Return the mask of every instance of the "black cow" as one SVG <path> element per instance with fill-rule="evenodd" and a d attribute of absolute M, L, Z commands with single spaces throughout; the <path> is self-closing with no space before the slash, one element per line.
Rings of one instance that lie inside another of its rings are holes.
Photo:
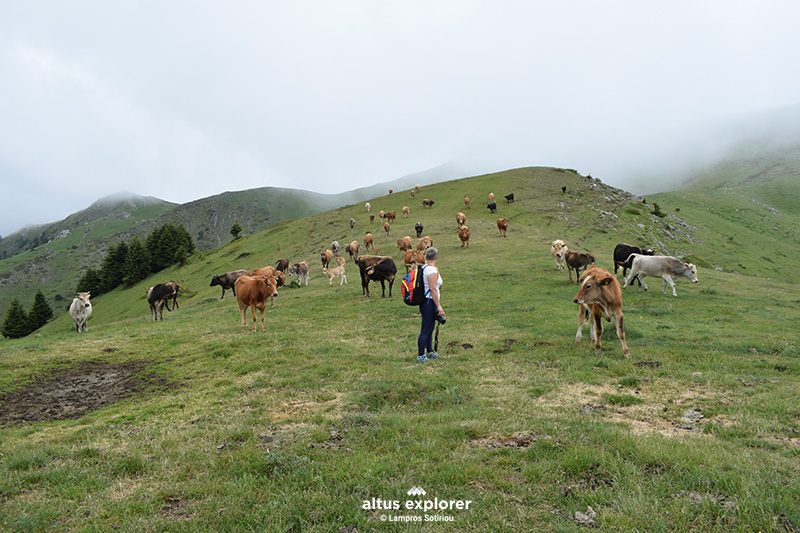
<path fill-rule="evenodd" d="M 174 297 L 176 293 L 175 287 L 168 283 L 162 283 L 147 289 L 147 298 L 151 311 L 151 317 L 152 321 L 163 320 L 163 307 L 168 304 L 168 300 Z"/>
<path fill-rule="evenodd" d="M 487 203 L 487 208 L 490 209 L 491 213 L 495 213 L 497 208 L 497 206 L 495 202 L 493 201 L 488 204 Z"/>
<path fill-rule="evenodd" d="M 392 285 L 397 271 L 396 265 L 391 257 L 385 256 L 362 255 L 355 260 L 359 267 L 362 283 L 362 295 L 370 296 L 369 289 L 369 281 L 380 281 L 382 288 L 382 297 L 385 297 L 385 282 L 389 281 L 389 297 L 391 298 Z"/>
<path fill-rule="evenodd" d="M 565 262 L 567 265 L 570 281 L 572 281 L 572 273 L 573 268 L 576 272 L 576 282 L 580 284 L 580 270 L 588 268 L 589 265 L 597 263 L 594 254 L 586 254 L 575 251 L 569 250 L 564 255 Z"/>
<path fill-rule="evenodd" d="M 629 245 L 624 243 L 620 243 L 615 247 L 613 255 L 615 275 L 616 275 L 620 266 L 623 266 L 623 278 L 626 278 L 627 269 L 632 268 L 632 261 L 629 260 L 631 254 L 637 254 L 653 256 L 655 251 L 649 248 L 643 250 L 636 246 Z M 641 280 L 637 276 L 636 280 L 641 288 Z"/>
<path fill-rule="evenodd" d="M 507 202 L 507 203 L 514 202 L 514 193 L 509 193 L 511 194 L 505 195 Z"/>
<path fill-rule="evenodd" d="M 424 228 L 423 225 L 419 222 L 418 221 L 415 225 L 416 234 L 417 238 L 421 237 Z"/>
<path fill-rule="evenodd" d="M 234 297 L 236 295 L 235 286 L 234 286 L 236 279 L 245 273 L 247 270 L 239 270 L 235 271 L 232 271 L 219 276 L 214 275 L 211 280 L 210 287 L 216 286 L 218 285 L 222 287 L 222 294 L 220 299 L 224 298 L 225 290 L 229 289 L 233 290 Z"/>

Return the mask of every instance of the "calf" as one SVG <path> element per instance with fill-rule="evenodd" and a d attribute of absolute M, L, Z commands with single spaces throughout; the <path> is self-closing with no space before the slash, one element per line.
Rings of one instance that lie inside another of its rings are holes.
<path fill-rule="evenodd" d="M 238 270 L 236 271 L 232 271 L 219 276 L 216 275 L 212 276 L 210 287 L 218 285 L 222 287 L 222 294 L 220 298 L 221 300 L 224 296 L 226 288 L 233 290 L 234 296 L 236 296 L 234 282 L 235 284 L 236 279 L 246 272 L 245 270 Z"/>
<path fill-rule="evenodd" d="M 497 226 L 500 232 L 503 237 L 506 237 L 506 233 L 508 228 L 509 220 L 510 219 L 505 218 L 501 218 L 497 220 Z"/>
<path fill-rule="evenodd" d="M 580 270 L 585 269 L 591 264 L 595 264 L 596 260 L 594 254 L 585 254 L 570 250 L 567 250 L 564 255 L 565 261 L 567 265 L 570 281 L 572 281 L 572 270 L 574 269 L 576 273 L 576 282 L 579 282 Z"/>
<path fill-rule="evenodd" d="M 305 279 L 305 285 L 308 286 L 309 272 L 309 264 L 305 261 L 291 265 L 289 275 L 295 275 L 298 279 L 298 285 L 302 286 L 303 279 Z"/>
<path fill-rule="evenodd" d="M 237 298 L 240 310 L 242 328 L 246 327 L 246 321 L 247 309 L 250 308 L 253 316 L 253 326 L 252 331 L 255 332 L 257 328 L 257 321 L 256 310 L 260 311 L 260 316 L 262 331 L 265 331 L 264 315 L 268 298 L 271 303 L 271 307 L 274 307 L 274 297 L 278 295 L 276 283 L 274 276 L 260 276 L 254 277 L 243 275 L 236 280 L 235 285 L 237 292 Z"/>
<path fill-rule="evenodd" d="M 591 266 L 584 273 L 580 280 L 580 289 L 573 300 L 579 307 L 578 321 L 579 325 L 576 337 L 576 344 L 582 339 L 582 328 L 584 323 L 589 322 L 590 326 L 591 338 L 595 343 L 595 350 L 601 350 L 601 338 L 603 331 L 602 318 L 609 322 L 613 316 L 615 321 L 617 335 L 621 342 L 624 356 L 630 358 L 630 351 L 627 346 L 623 323 L 622 302 L 622 290 L 617 279 L 606 270 Z"/>
<path fill-rule="evenodd" d="M 69 313 L 75 322 L 77 333 L 88 331 L 88 326 L 87 321 L 92 312 L 92 306 L 90 302 L 90 292 L 79 292 L 73 300 L 69 308 Z"/>
<path fill-rule="evenodd" d="M 471 234 L 470 229 L 466 226 L 461 226 L 458 231 L 458 235 L 461 242 L 461 247 L 469 247 L 469 243 Z"/>
<path fill-rule="evenodd" d="M 163 320 L 163 307 L 167 304 L 167 300 L 173 297 L 175 290 L 172 286 L 164 283 L 155 286 L 147 288 L 147 298 L 151 311 L 151 321 Z"/>
<path fill-rule="evenodd" d="M 689 263 L 685 263 L 674 257 L 670 256 L 654 256 L 650 257 L 639 254 L 631 254 L 631 272 L 625 280 L 624 289 L 630 284 L 631 279 L 638 278 L 642 278 L 647 275 L 656 277 L 657 276 L 663 278 L 663 288 L 662 293 L 666 295 L 666 288 L 668 284 L 672 287 L 673 296 L 677 296 L 676 286 L 673 277 L 685 277 L 695 283 L 698 282 L 696 265 Z M 648 289 L 647 284 L 642 280 L 644 290 Z"/>
<path fill-rule="evenodd" d="M 340 287 L 343 283 L 347 283 L 345 272 L 345 265 L 341 265 L 333 269 L 323 268 L 323 272 L 329 279 L 329 283 L 331 287 L 334 277 L 341 277 L 340 283 Z"/>
<path fill-rule="evenodd" d="M 564 267 L 564 255 L 568 249 L 566 244 L 563 240 L 557 239 L 552 242 L 551 249 L 551 255 L 555 261 L 557 270 L 563 273 Z"/>
<path fill-rule="evenodd" d="M 397 271 L 395 264 L 391 257 L 385 256 L 362 255 L 355 261 L 359 267 L 362 283 L 362 295 L 370 296 L 369 289 L 369 281 L 380 281 L 382 288 L 382 297 L 385 297 L 385 282 L 389 281 L 389 297 L 391 298 L 392 285 Z"/>
<path fill-rule="evenodd" d="M 631 262 L 629 261 L 631 254 L 639 254 L 649 256 L 653 256 L 655 255 L 653 250 L 648 248 L 643 250 L 636 246 L 629 245 L 624 243 L 619 243 L 615 248 L 613 253 L 614 269 L 614 273 L 617 274 L 620 266 L 623 268 L 623 273 L 622 277 L 626 278 L 627 270 L 631 268 Z M 641 287 L 641 281 L 637 279 L 638 280 Z"/>

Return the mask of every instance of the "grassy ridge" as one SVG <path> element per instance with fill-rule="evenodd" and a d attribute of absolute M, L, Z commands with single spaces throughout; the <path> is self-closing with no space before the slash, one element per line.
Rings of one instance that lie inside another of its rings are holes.
<path fill-rule="evenodd" d="M 88 334 L 78 337 L 67 317 L 61 317 L 34 337 L 2 343 L 0 393 L 14 390 L 61 362 L 143 360 L 174 385 L 167 391 L 129 399 L 74 420 L 0 429 L 0 523 L 9 529 L 181 531 L 210 530 L 329 531 L 356 524 L 359 529 L 406 530 L 400 523 L 381 522 L 381 515 L 424 515 L 418 511 L 382 512 L 361 508 L 371 498 L 404 501 L 411 486 L 423 486 L 429 498 L 472 501 L 470 509 L 428 514 L 454 518 L 431 526 L 437 530 L 571 530 L 577 527 L 568 515 L 592 506 L 602 527 L 615 530 L 768 530 L 777 524 L 799 524 L 797 375 L 799 300 L 790 284 L 701 268 L 699 285 L 678 281 L 678 298 L 661 294 L 654 280 L 650 292 L 626 289 L 623 302 L 632 360 L 624 360 L 612 327 L 603 338 L 603 351 L 595 354 L 587 340 L 575 347 L 577 286 L 554 269 L 548 243 L 558 237 L 597 254 L 599 265 L 608 268 L 614 243 L 657 235 L 675 249 L 696 244 L 667 238 L 665 221 L 649 215 L 628 196 L 568 171 L 524 169 L 427 187 L 412 201 L 406 190 L 372 201 L 373 212 L 412 206 L 411 218 L 397 220 L 389 237 L 368 222 L 361 204 L 276 226 L 196 257 L 189 266 L 166 272 L 130 290 L 117 290 L 96 300 Z M 317 252 L 335 239 L 344 244 L 372 229 L 382 253 L 399 258 L 394 240 L 410 233 L 418 219 L 439 249 L 447 324 L 441 328 L 441 359 L 427 364 L 414 363 L 418 315 L 395 298 L 362 298 L 357 270 L 347 261 L 348 285 L 329 287 L 321 275 Z M 236 300 L 207 285 L 212 273 L 271 264 L 282 256 L 312 264 L 311 285 L 283 288 L 268 316 L 267 333 L 241 331 Z M 152 325 L 144 298 L 144 285 L 177 279 L 188 289 L 179 309 Z M 462 210 L 465 193 L 474 200 L 466 215 L 473 239 L 469 249 L 460 248 L 454 214 Z M 483 207 L 488 191 L 501 198 L 496 216 Z M 511 219 L 508 237 L 503 240 L 493 222 L 501 216 Z M 506 205 L 501 195 L 514 191 L 518 202 Z M 437 200 L 432 210 L 420 207 L 423 197 Z"/>

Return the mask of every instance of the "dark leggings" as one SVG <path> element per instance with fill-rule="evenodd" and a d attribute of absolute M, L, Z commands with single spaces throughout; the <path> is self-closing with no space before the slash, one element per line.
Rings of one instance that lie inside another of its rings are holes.
<path fill-rule="evenodd" d="M 418 355 L 422 355 L 433 352 L 433 335 L 436 319 L 438 309 L 432 298 L 427 298 L 424 303 L 420 305 L 420 309 L 422 317 L 420 334 L 418 338 Z"/>

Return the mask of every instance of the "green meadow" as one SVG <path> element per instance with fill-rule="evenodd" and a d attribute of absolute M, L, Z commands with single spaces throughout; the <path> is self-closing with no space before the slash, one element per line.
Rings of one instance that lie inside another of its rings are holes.
<path fill-rule="evenodd" d="M 371 200 L 372 225 L 362 203 L 284 223 L 192 257 L 187 265 L 159 273 L 138 286 L 94 298 L 88 333 L 78 334 L 63 309 L 52 323 L 28 338 L 0 342 L 0 484 L 0 525 L 7 531 L 578 531 L 578 513 L 596 512 L 593 524 L 608 531 L 792 531 L 800 527 L 800 334 L 800 291 L 786 276 L 756 275 L 757 242 L 740 242 L 739 254 L 715 259 L 710 236 L 698 235 L 712 222 L 696 220 L 685 202 L 662 218 L 628 194 L 566 169 L 528 168 L 423 187 L 414 199 L 407 190 Z M 624 358 L 612 324 L 606 323 L 602 351 L 594 351 L 587 327 L 577 346 L 577 288 L 550 258 L 550 242 L 563 238 L 571 249 L 595 253 L 599 267 L 611 269 L 615 243 L 656 244 L 661 252 L 697 257 L 699 283 L 677 280 L 678 297 L 661 293 L 661 279 L 647 279 L 650 290 L 624 289 L 623 306 L 630 359 Z M 419 311 L 400 302 L 399 278 L 405 271 L 395 240 L 413 232 L 419 220 L 439 251 L 447 323 L 439 328 L 439 360 L 415 362 Z M 310 285 L 299 287 L 291 276 L 266 314 L 266 332 L 242 329 L 235 297 L 209 285 L 212 274 L 273 264 L 283 257 L 311 264 Z M 381 298 L 380 284 L 371 284 L 371 298 L 363 297 L 357 267 L 347 258 L 347 284 L 330 286 L 320 270 L 319 249 L 361 239 L 370 230 L 382 255 L 392 256 L 399 267 L 391 298 Z M 181 284 L 180 308 L 152 324 L 144 287 L 172 279 Z M 137 392 L 73 416 L 58 410 L 78 388 L 87 403 L 123 385 Z M 50 384 L 37 420 L 9 420 L 10 400 L 38 404 L 20 393 Z M 454 217 L 464 211 L 472 236 L 469 248 L 461 247 Z M 378 210 L 399 212 L 388 237 L 377 220 Z M 506 239 L 495 227 L 499 216 L 511 220 Z M 498 213 L 492 215 L 485 206 L 490 191 L 497 196 Z M 133 368 L 122 385 L 114 371 Z M 433 208 L 422 208 L 423 197 L 436 200 Z M 411 206 L 410 218 L 401 218 L 402 206 Z M 408 494 L 413 487 L 424 489 L 425 495 Z M 514 191 L 514 204 L 502 199 Z"/>

